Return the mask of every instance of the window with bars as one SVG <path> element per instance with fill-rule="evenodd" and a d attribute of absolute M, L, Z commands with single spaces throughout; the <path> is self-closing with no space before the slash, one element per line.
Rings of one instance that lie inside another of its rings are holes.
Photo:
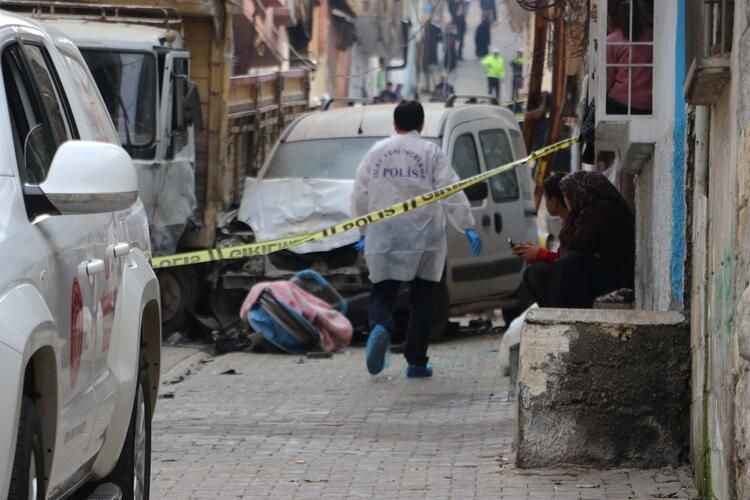
<path fill-rule="evenodd" d="M 653 115 L 654 59 L 654 0 L 607 0 L 605 57 L 606 77 L 606 115 Z"/>

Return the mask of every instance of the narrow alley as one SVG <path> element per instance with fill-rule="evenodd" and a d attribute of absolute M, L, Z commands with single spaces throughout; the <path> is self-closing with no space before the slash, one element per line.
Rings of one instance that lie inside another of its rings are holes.
<path fill-rule="evenodd" d="M 405 363 L 401 357 L 393 354 L 390 367 L 377 377 L 370 377 L 364 367 L 364 350 L 355 346 L 329 359 L 318 360 L 284 355 L 235 353 L 196 363 L 185 381 L 163 385 L 153 428 L 152 497 L 167 500 L 309 499 L 346 500 L 364 499 L 401 500 L 421 499 L 430 500 L 592 499 L 613 500 L 671 498 L 696 499 L 689 467 L 677 469 L 599 471 L 575 468 L 546 468 L 542 470 L 519 470 L 514 466 L 513 449 L 514 405 L 508 397 L 509 379 L 501 374 L 497 364 L 499 335 L 460 336 L 433 346 L 431 352 L 436 374 L 430 381 L 407 380 L 404 376 Z"/>

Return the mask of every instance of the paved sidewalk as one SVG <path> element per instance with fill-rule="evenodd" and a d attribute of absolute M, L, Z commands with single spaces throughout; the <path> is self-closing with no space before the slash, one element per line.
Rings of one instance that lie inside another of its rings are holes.
<path fill-rule="evenodd" d="M 182 383 L 168 387 L 175 399 L 160 399 L 153 428 L 153 498 L 158 499 L 393 499 L 572 499 L 693 498 L 688 470 L 620 471 L 601 472 L 571 469 L 520 472 L 512 466 L 513 405 L 507 401 L 508 379 L 499 377 L 496 359 L 499 336 L 488 336 L 455 339 L 430 349 L 437 375 L 431 380 L 406 380 L 403 375 L 404 361 L 393 355 L 391 367 L 378 377 L 370 377 L 364 369 L 362 348 L 353 348 L 331 359 L 311 360 L 285 355 L 229 354 L 205 365 Z"/>

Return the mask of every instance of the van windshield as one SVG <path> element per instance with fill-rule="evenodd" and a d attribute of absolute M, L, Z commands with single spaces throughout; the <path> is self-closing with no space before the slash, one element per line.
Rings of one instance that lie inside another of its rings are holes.
<path fill-rule="evenodd" d="M 365 155 L 374 144 L 384 138 L 380 137 L 365 137 L 361 138 L 327 139 L 293 142 L 280 144 L 272 158 L 264 178 L 313 178 L 346 180 L 355 178 L 357 169 Z"/>
<path fill-rule="evenodd" d="M 113 121 L 119 133 L 121 142 L 132 155 L 134 148 L 142 148 L 151 146 L 155 140 L 156 124 L 156 62 L 154 56 L 146 53 L 109 51 L 89 49 L 81 51 L 95 79 Z"/>

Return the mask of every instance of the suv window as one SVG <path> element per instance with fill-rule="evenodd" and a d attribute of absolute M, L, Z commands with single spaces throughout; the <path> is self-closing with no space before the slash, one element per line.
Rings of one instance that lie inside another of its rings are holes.
<path fill-rule="evenodd" d="M 14 133 L 14 143 L 20 176 L 23 183 L 40 184 L 46 177 L 53 158 L 59 146 L 70 138 L 63 111 L 43 49 L 36 46 L 27 46 L 28 51 L 23 51 L 17 43 L 5 49 L 2 55 L 2 69 L 12 128 Z"/>
<path fill-rule="evenodd" d="M 480 166 L 478 154 L 474 138 L 471 133 L 467 133 L 458 137 L 455 143 L 453 152 L 452 165 L 458 175 L 461 179 L 465 179 L 471 177 L 480 173 Z"/>
<path fill-rule="evenodd" d="M 512 162 L 514 158 L 509 139 L 505 131 L 501 129 L 480 131 L 479 136 L 483 154 L 485 160 L 486 168 L 490 170 L 505 164 Z M 516 174 L 516 168 L 495 176 L 490 179 L 490 186 L 493 199 L 497 202 L 511 201 L 519 199 L 519 186 Z"/>
<path fill-rule="evenodd" d="M 24 51 L 33 77 L 36 84 L 38 93 L 41 98 L 41 102 L 54 138 L 58 145 L 69 139 L 64 111 L 57 91 L 49 57 L 41 46 L 24 44 Z"/>
<path fill-rule="evenodd" d="M 103 102 L 100 97 L 95 83 L 89 74 L 84 62 L 68 54 L 64 54 L 64 59 L 70 72 L 73 81 L 80 96 L 86 112 L 84 116 L 88 121 L 97 141 L 103 142 L 107 142 L 119 145 L 119 138 L 111 123 L 109 115 Z"/>

